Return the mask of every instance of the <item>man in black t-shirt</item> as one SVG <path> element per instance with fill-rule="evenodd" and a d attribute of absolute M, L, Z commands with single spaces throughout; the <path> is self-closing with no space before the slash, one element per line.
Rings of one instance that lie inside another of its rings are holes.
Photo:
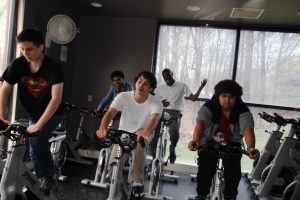
<path fill-rule="evenodd" d="M 24 29 L 16 38 L 17 42 L 20 47 L 23 56 L 14 59 L 5 70 L 2 76 L 4 81 L 0 89 L 0 118 L 8 123 L 5 115 L 8 97 L 13 88 L 13 84 L 18 84 L 18 95 L 22 104 L 29 116 L 29 124 L 27 131 L 32 134 L 38 133 L 38 137 L 30 137 L 30 156 L 32 160 L 35 172 L 38 178 L 42 179 L 41 190 L 47 191 L 54 185 L 56 170 L 54 165 L 52 156 L 50 151 L 48 139 L 52 136 L 52 132 L 61 120 L 64 110 L 62 102 L 62 98 L 64 79 L 63 72 L 59 64 L 43 53 L 45 48 L 43 35 L 38 31 L 33 29 Z"/>

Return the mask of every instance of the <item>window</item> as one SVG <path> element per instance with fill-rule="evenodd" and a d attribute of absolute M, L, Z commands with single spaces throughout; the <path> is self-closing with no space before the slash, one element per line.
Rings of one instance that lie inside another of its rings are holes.
<path fill-rule="evenodd" d="M 173 26 L 166 26 L 164 25 L 160 27 L 157 53 L 156 72 L 159 84 L 163 82 L 161 73 L 164 68 L 169 68 L 174 72 L 176 80 L 182 81 L 189 85 L 192 91 L 196 91 L 198 88 L 202 79 L 207 77 L 211 78 L 208 84 L 204 89 L 202 93 L 202 97 L 210 98 L 212 94 L 211 92 L 214 86 L 219 80 L 226 79 L 231 79 L 232 75 L 234 58 L 236 31 L 227 29 L 206 28 Z"/>
<path fill-rule="evenodd" d="M 300 34 L 294 33 L 251 31 L 240 30 L 240 40 L 236 42 L 236 36 L 239 30 L 201 27 L 193 27 L 162 25 L 159 32 L 158 44 L 156 62 L 156 74 L 159 85 L 164 83 L 161 73 L 164 68 L 170 68 L 174 73 L 174 78 L 189 85 L 192 92 L 196 92 L 203 78 L 208 78 L 208 83 L 200 95 L 201 98 L 210 99 L 214 91 L 215 84 L 221 80 L 226 79 L 232 79 L 234 71 L 236 69 L 236 80 L 244 88 L 243 100 L 247 103 L 252 103 L 249 107 L 254 117 L 255 123 L 255 132 L 257 139 L 257 147 L 262 150 L 267 140 L 268 136 L 264 130 L 271 131 L 275 129 L 275 124 L 269 124 L 259 117 L 258 113 L 264 111 L 270 114 L 276 112 L 287 118 L 299 118 L 300 80 Z M 190 152 L 187 148 L 187 142 L 191 139 L 196 120 L 198 110 L 203 105 L 203 101 L 192 102 L 186 101 L 181 124 L 180 135 L 180 139 L 177 148 L 177 154 L 178 160 L 191 163 L 195 163 L 194 158 L 197 154 Z M 242 164 L 243 170 L 250 171 L 252 168 L 251 160 L 247 158 L 243 158 Z M 239 51 L 237 57 L 237 66 L 234 66 L 235 46 L 239 41 Z M 260 104 L 260 107 L 252 107 L 256 104 Z M 289 126 L 283 128 L 288 132 Z"/>
<path fill-rule="evenodd" d="M 237 81 L 243 86 L 244 94 L 243 98 L 250 103 L 255 103 L 279 106 L 292 107 L 299 107 L 300 91 L 300 34 L 292 33 L 265 32 L 255 31 L 241 31 L 237 73 Z"/>
<path fill-rule="evenodd" d="M 7 64 L 7 59 L 8 43 L 8 39 L 10 23 L 10 14 L 11 0 L 1 0 L 0 3 L 0 74 L 2 74 Z"/>
<path fill-rule="evenodd" d="M 200 97 L 209 98 L 213 95 L 213 89 L 215 85 L 219 80 L 232 78 L 236 35 L 236 30 L 224 29 L 191 27 L 175 26 L 168 26 L 164 25 L 160 27 L 157 53 L 156 68 L 156 74 L 159 85 L 164 82 L 161 73 L 164 68 L 170 68 L 174 73 L 174 77 L 175 79 L 186 83 L 190 88 L 192 92 L 196 92 L 200 85 L 201 80 L 205 78 L 210 78 L 206 86 L 202 91 Z M 181 122 L 180 139 L 176 148 L 178 160 L 194 163 L 194 157 L 191 152 L 187 149 L 187 141 L 189 141 L 194 128 L 198 111 L 203 102 L 197 102 L 185 101 L 185 108 Z"/>

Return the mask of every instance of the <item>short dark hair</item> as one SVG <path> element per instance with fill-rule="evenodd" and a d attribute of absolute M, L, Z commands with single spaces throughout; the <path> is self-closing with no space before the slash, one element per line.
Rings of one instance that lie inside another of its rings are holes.
<path fill-rule="evenodd" d="M 23 42 L 26 41 L 31 42 L 36 46 L 40 46 L 42 43 L 44 46 L 45 42 L 44 38 L 41 32 L 35 29 L 29 28 L 28 29 L 24 29 L 22 32 L 17 35 L 16 39 L 17 43 Z"/>
<path fill-rule="evenodd" d="M 168 73 L 173 76 L 173 72 L 170 70 L 172 69 L 166 68 L 162 71 L 162 75 L 164 72 Z"/>
<path fill-rule="evenodd" d="M 113 77 L 120 77 L 124 79 L 124 73 L 121 71 L 115 70 L 117 71 L 113 71 L 111 74 L 111 79 L 112 81 Z"/>
<path fill-rule="evenodd" d="M 153 90 L 156 89 L 157 85 L 157 80 L 155 76 L 152 72 L 148 71 L 143 71 L 139 73 L 135 78 L 135 84 L 139 78 L 139 77 L 143 76 L 145 79 L 149 81 L 152 89 L 154 89 L 151 91 L 155 91 Z"/>
<path fill-rule="evenodd" d="M 216 85 L 214 89 L 215 90 L 215 94 L 217 97 L 222 93 L 228 93 L 238 98 L 242 98 L 241 97 L 243 93 L 243 89 L 242 88 L 236 81 L 232 80 L 223 80 L 216 84 Z"/>

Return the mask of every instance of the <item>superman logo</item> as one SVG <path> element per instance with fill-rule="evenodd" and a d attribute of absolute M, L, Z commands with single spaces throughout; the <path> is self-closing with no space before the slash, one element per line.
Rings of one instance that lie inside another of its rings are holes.
<path fill-rule="evenodd" d="M 27 88 L 29 93 L 35 98 L 39 97 L 42 92 L 46 89 L 49 84 L 49 82 L 44 79 L 45 78 L 39 77 L 35 78 L 27 76 L 23 76 L 21 79 L 21 83 Z"/>

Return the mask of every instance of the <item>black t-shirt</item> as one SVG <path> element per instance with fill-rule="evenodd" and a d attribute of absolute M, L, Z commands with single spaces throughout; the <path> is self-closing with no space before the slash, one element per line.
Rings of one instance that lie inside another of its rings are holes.
<path fill-rule="evenodd" d="M 5 71 L 3 75 L 3 79 L 12 85 L 16 83 L 18 84 L 18 94 L 20 98 L 22 104 L 29 115 L 33 120 L 38 120 L 45 110 L 51 99 L 51 90 L 53 85 L 65 82 L 64 81 L 64 76 L 60 64 L 53 60 L 52 58 L 45 56 L 41 66 L 37 72 L 33 73 L 31 72 L 29 62 L 23 57 L 16 58 L 8 67 Z M 57 110 L 55 114 L 62 114 L 64 110 L 62 103 Z"/>

